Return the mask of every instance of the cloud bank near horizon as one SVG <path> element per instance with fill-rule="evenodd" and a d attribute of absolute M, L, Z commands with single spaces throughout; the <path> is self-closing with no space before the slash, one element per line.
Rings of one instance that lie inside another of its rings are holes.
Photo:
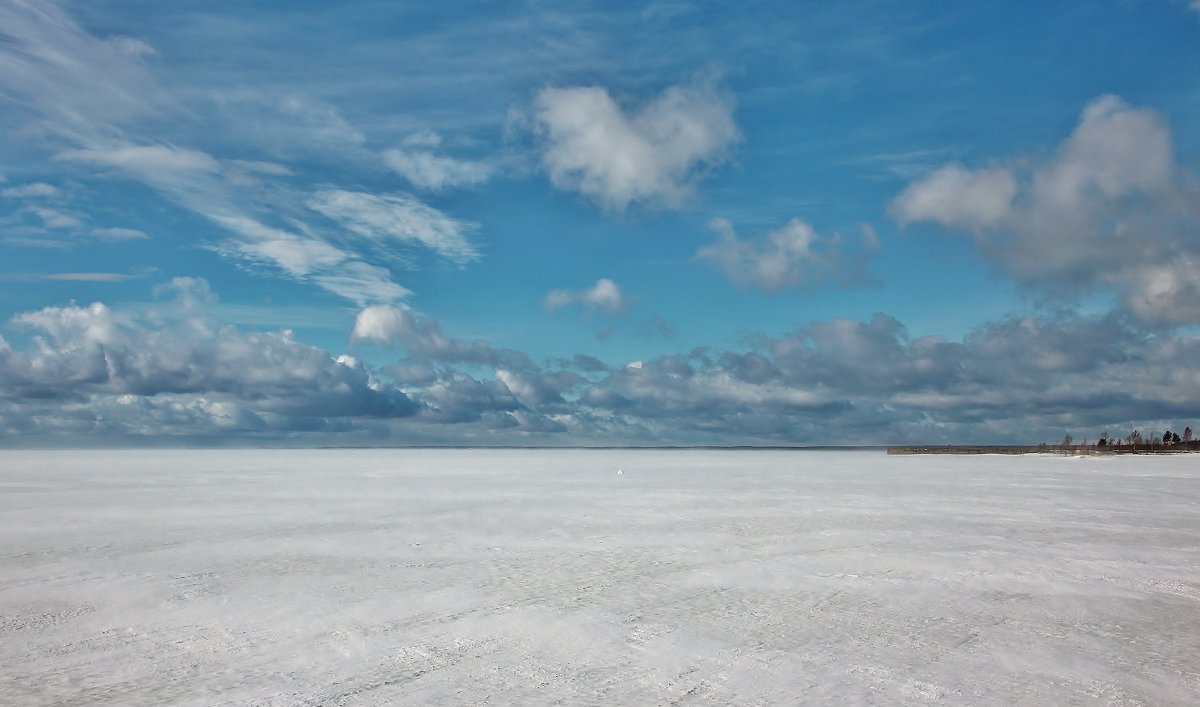
<path fill-rule="evenodd" d="M 248 332 L 216 321 L 208 311 L 216 299 L 204 281 L 177 281 L 161 289 L 168 298 L 149 310 L 123 311 L 99 303 L 46 308 L 17 315 L 7 329 L 29 341 L 23 347 L 0 337 L 0 429 L 6 441 L 144 442 L 342 438 L 362 443 L 709 444 L 838 444 L 1009 440 L 1033 443 L 1066 429 L 1080 440 L 1106 430 L 1124 435 L 1128 426 L 1190 424 L 1200 380 L 1190 364 L 1200 353 L 1197 337 L 1149 330 L 1117 313 L 1092 318 L 1069 312 L 1043 317 L 1016 317 L 980 326 L 959 342 L 936 336 L 911 337 L 903 323 L 884 313 L 865 321 L 837 319 L 809 324 L 778 336 L 757 336 L 740 350 L 696 350 L 625 365 L 600 362 L 583 353 L 570 360 L 538 363 L 521 352 L 453 338 L 437 321 L 404 306 L 378 305 L 360 311 L 351 334 L 352 345 L 386 347 L 393 362 L 376 370 L 349 353 L 336 354 L 297 341 L 289 331 Z"/>

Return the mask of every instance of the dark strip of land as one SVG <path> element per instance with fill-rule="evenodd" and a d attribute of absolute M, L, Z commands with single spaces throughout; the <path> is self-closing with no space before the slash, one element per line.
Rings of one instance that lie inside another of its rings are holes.
<path fill-rule="evenodd" d="M 1140 444 L 1136 445 L 1087 446 L 1012 445 L 935 445 L 889 446 L 886 453 L 896 455 L 931 454 L 956 454 L 961 455 L 984 454 L 1006 454 L 1011 455 L 1044 453 L 1071 455 L 1153 454 L 1173 454 L 1200 451 L 1195 443 L 1163 445 Z"/>

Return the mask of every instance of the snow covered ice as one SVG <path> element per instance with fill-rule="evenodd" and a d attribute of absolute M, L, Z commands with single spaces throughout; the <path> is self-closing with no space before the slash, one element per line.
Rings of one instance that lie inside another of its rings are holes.
<path fill-rule="evenodd" d="M 1200 457 L 902 456 L 868 452 L 436 450 L 0 452 L 0 704 L 617 704 L 698 703 L 1200 704 Z"/>

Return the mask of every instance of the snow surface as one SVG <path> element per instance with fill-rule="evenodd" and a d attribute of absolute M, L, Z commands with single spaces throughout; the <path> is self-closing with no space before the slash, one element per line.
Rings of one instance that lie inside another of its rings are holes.
<path fill-rule="evenodd" d="M 715 703 L 1200 704 L 1200 456 L 1102 458 L 903 456 L 859 452 L 378 450 L 0 452 L 0 704 L 602 704 Z"/>

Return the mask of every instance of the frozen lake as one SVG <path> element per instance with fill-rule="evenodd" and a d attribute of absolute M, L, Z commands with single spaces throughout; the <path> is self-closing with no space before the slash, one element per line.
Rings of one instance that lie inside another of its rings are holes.
<path fill-rule="evenodd" d="M 739 703 L 1200 704 L 1200 456 L 1110 458 L 889 456 L 875 452 L 344 450 L 0 452 L 0 704 L 600 704 Z"/>

